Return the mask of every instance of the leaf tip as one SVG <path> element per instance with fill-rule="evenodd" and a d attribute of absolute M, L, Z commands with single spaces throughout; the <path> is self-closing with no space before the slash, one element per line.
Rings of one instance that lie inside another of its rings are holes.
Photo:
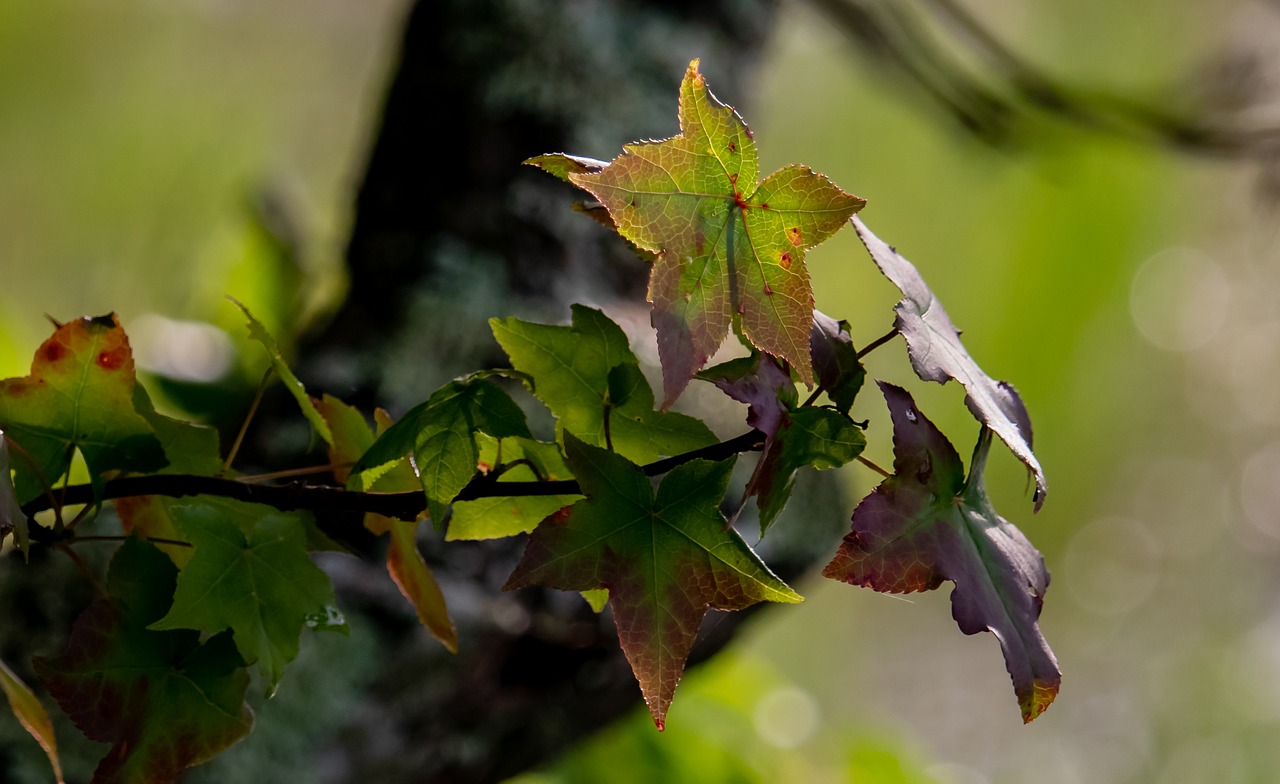
<path fill-rule="evenodd" d="M 1060 678 L 1052 680 L 1037 679 L 1033 681 L 1031 690 L 1021 695 L 1019 701 L 1024 724 L 1029 724 L 1045 712 L 1053 702 L 1058 693 L 1060 685 Z"/>

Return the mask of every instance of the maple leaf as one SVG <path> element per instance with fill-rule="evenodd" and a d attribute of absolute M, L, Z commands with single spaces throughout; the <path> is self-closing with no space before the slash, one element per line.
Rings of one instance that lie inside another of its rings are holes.
<path fill-rule="evenodd" d="M 258 505 L 224 501 L 218 505 L 207 504 L 176 506 L 173 511 L 177 526 L 194 547 L 194 554 L 178 578 L 171 609 L 148 628 L 155 630 L 194 629 L 209 633 L 232 629 L 235 645 L 247 662 L 257 662 L 267 682 L 268 693 L 273 692 L 287 663 L 297 656 L 301 629 L 305 626 L 346 629 L 334 607 L 333 589 L 327 576 L 307 556 L 305 529 L 298 518 Z"/>
<path fill-rule="evenodd" d="M 25 503 L 51 487 L 68 471 L 74 448 L 82 454 L 96 489 L 101 489 L 104 472 L 111 470 L 153 471 L 166 465 L 165 453 L 151 425 L 135 408 L 134 395 L 136 383 L 134 363 L 128 340 L 114 313 L 96 318 L 84 318 L 63 324 L 37 350 L 28 376 L 0 381 L 0 428 L 14 445 L 15 485 L 19 501 Z"/>
<path fill-rule="evenodd" d="M 672 402 L 721 344 L 736 313 L 740 315 L 743 332 L 757 348 L 788 361 L 807 384 L 814 380 L 807 347 L 814 303 L 804 253 L 832 235 L 866 202 L 837 188 L 829 179 L 804 166 L 787 166 L 757 184 L 758 164 L 755 141 L 740 115 L 711 95 L 694 59 L 690 64 L 679 89 L 680 134 L 664 141 L 631 143 L 603 169 L 595 172 L 597 161 L 561 155 L 541 156 L 531 161 L 593 194 L 608 211 L 619 234 L 638 247 L 657 254 L 648 288 L 663 370 L 666 404 Z"/>
<path fill-rule="evenodd" d="M 855 508 L 850 531 L 833 560 L 824 568 L 824 576 L 888 593 L 904 593 L 936 589 L 944 580 L 953 580 L 952 615 L 965 635 L 990 630 L 999 640 L 1025 722 L 1030 722 L 1046 709 L 1057 694 L 1061 678 L 1057 663 L 1037 623 L 1049 579 L 1042 557 L 1018 529 L 994 512 L 983 485 L 983 473 L 991 442 L 991 430 L 983 428 L 966 480 L 956 449 L 918 409 L 910 395 L 900 388 L 880 381 L 892 418 L 894 429 L 895 473 Z"/>
<path fill-rule="evenodd" d="M 116 551 L 108 575 L 109 598 L 96 601 L 75 621 L 65 651 L 56 657 L 34 659 L 36 671 L 56 701 L 90 739 L 114 744 L 95 770 L 93 784 L 166 784 L 174 781 L 187 768 L 212 758 L 248 733 L 254 718 L 244 699 L 250 677 L 228 634 L 217 635 L 202 643 L 198 631 L 151 631 L 147 627 L 165 613 L 174 591 L 178 569 L 152 545 L 131 537 Z"/>
<path fill-rule="evenodd" d="M 573 304 L 571 327 L 530 323 L 513 318 L 490 320 L 493 333 L 516 369 L 534 378 L 534 393 L 557 418 L 557 430 L 571 432 L 588 443 L 603 447 L 611 443 L 616 451 L 637 463 L 647 463 L 664 456 L 676 455 L 715 443 L 717 439 L 702 421 L 680 413 L 654 411 L 654 396 L 622 329 L 599 310 Z M 606 416 L 610 432 L 606 438 Z"/>
<path fill-rule="evenodd" d="M 966 406 L 979 421 L 991 429 L 1030 470 L 1036 482 L 1034 501 L 1036 512 L 1043 505 L 1047 492 L 1047 481 L 1043 470 L 1032 450 L 1032 431 L 1028 413 L 1016 390 L 1008 383 L 995 381 L 978 366 L 960 341 L 960 332 L 915 267 L 892 247 L 875 236 L 856 216 L 852 221 L 858 235 L 882 273 L 903 292 L 904 298 L 895 307 L 897 328 L 905 338 L 912 366 L 921 379 L 945 384 L 950 378 L 959 381 L 966 391 Z"/>
<path fill-rule="evenodd" d="M 720 514 L 718 507 L 729 481 L 733 460 L 716 463 L 697 460 L 678 466 L 665 476 L 655 493 L 650 480 L 638 466 L 619 455 L 589 445 L 565 433 L 566 457 L 587 498 L 572 505 L 567 515 L 548 518 L 531 535 L 523 557 L 504 588 L 513 589 L 534 584 L 572 591 L 607 590 L 622 648 L 634 671 L 658 729 L 663 729 L 666 712 L 707 609 L 736 610 L 764 601 L 797 602 L 802 598 L 771 573 Z"/>

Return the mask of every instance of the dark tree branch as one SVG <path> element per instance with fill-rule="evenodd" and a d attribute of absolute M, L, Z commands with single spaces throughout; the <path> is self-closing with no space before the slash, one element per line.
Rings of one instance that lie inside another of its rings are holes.
<path fill-rule="evenodd" d="M 205 495 L 267 505 L 284 511 L 301 510 L 330 513 L 355 512 L 372 513 L 403 520 L 415 520 L 425 508 L 424 497 L 420 490 L 391 493 L 351 491 L 340 487 L 294 483 L 286 485 L 259 485 L 237 479 L 181 474 L 158 474 L 115 479 L 106 483 L 98 500 L 146 496 L 183 497 Z M 491 497 L 517 497 L 576 494 L 581 492 L 578 482 L 571 480 L 499 482 L 496 475 L 476 475 L 454 500 L 465 501 Z M 647 464 L 642 467 L 647 476 L 658 476 L 695 459 L 722 460 L 739 453 L 759 450 L 764 442 L 764 434 L 755 429 L 734 438 Z M 60 491 L 62 505 L 95 503 L 94 488 L 88 484 L 69 486 Z M 53 508 L 51 497 L 41 496 L 23 505 L 23 511 L 30 519 L 38 512 Z M 31 534 L 33 541 L 50 544 L 59 538 L 52 530 L 36 525 Z"/>

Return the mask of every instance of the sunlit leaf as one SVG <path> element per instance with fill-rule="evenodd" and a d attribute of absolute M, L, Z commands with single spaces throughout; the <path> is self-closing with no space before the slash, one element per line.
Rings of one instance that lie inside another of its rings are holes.
<path fill-rule="evenodd" d="M 907 342 L 909 357 L 918 376 L 925 380 L 945 383 L 951 379 L 958 380 L 967 392 L 966 405 L 977 419 L 992 430 L 1031 471 L 1036 481 L 1035 508 L 1039 510 L 1048 491 L 1044 472 L 1032 450 L 1032 429 L 1027 411 L 1015 389 L 1005 382 L 997 382 L 985 373 L 970 356 L 960 340 L 960 333 L 915 267 L 892 247 L 875 236 L 856 216 L 852 222 L 860 238 L 879 268 L 905 295 L 895 307 L 897 327 Z"/>
<path fill-rule="evenodd" d="M 919 410 L 908 393 L 896 386 L 880 383 L 894 421 L 894 473 L 854 510 L 851 529 L 835 557 L 824 570 L 824 576 L 888 593 L 904 593 L 934 589 L 947 579 L 956 584 L 951 596 L 953 617 L 965 635 L 990 630 L 999 640 L 1025 722 L 1030 722 L 1046 709 L 1056 696 L 1062 678 L 1055 658 L 1039 628 L 1038 620 L 1049 577 L 1042 558 L 1022 533 L 993 510 L 983 484 L 983 473 L 991 442 L 991 430 L 984 428 L 975 451 L 967 481 L 956 449 Z"/>
<path fill-rule="evenodd" d="M 610 437 L 614 450 L 638 464 L 689 451 L 717 442 L 715 435 L 701 421 L 679 413 L 654 411 L 654 397 L 622 330 L 599 310 L 575 304 L 572 309 L 572 326 L 564 327 L 530 323 L 512 318 L 490 320 L 493 333 L 510 358 L 513 366 L 535 378 L 535 393 L 557 417 L 558 430 L 571 432 L 591 445 L 605 446 L 605 405 L 610 402 Z M 619 379 L 627 381 L 631 386 L 620 394 Z M 621 396 L 626 401 L 614 407 L 611 400 Z M 614 369 L 619 367 L 627 368 L 621 375 Z"/>
<path fill-rule="evenodd" d="M 155 630 L 194 629 L 211 634 L 232 629 L 236 646 L 246 661 L 259 664 L 270 693 L 276 688 L 286 664 L 297 656 L 300 632 L 304 626 L 345 629 L 334 609 L 333 589 L 327 576 L 312 563 L 307 553 L 305 529 L 298 518 L 267 508 L 242 503 L 243 515 L 229 515 L 224 508 L 204 504 L 174 507 L 174 515 L 178 528 L 195 549 L 192 558 L 180 574 L 173 603 L 167 614 L 148 627 Z"/>
<path fill-rule="evenodd" d="M 712 96 L 694 60 L 681 83 L 679 105 L 680 134 L 664 141 L 632 143 L 602 171 L 591 171 L 595 163 L 567 156 L 542 156 L 540 165 L 593 194 L 608 210 L 621 235 L 639 247 L 658 254 L 648 287 L 664 374 L 665 399 L 670 404 L 722 343 L 735 313 L 740 315 L 743 333 L 761 350 L 788 361 L 806 383 L 814 380 L 808 349 L 814 300 L 804 259 L 805 251 L 834 234 L 866 202 L 839 189 L 825 177 L 803 166 L 787 166 L 757 184 L 758 164 L 754 138 L 739 115 Z M 574 164 L 589 170 L 572 171 Z"/>
<path fill-rule="evenodd" d="M 588 498 L 576 503 L 565 516 L 550 518 L 533 532 L 521 560 L 505 586 L 508 590 L 534 584 L 575 591 L 607 590 L 620 641 L 659 729 L 663 727 L 665 716 L 702 619 L 708 609 L 735 610 L 763 601 L 798 602 L 802 598 L 774 576 L 724 519 L 718 508 L 731 474 L 732 460 L 718 463 L 696 460 L 677 467 L 667 474 L 656 491 L 639 467 L 617 454 L 588 445 L 567 432 L 565 439 L 567 460 Z"/>
<path fill-rule="evenodd" d="M 113 559 L 108 578 L 109 598 L 96 601 L 75 622 L 65 651 L 54 658 L 35 658 L 36 672 L 63 709 L 90 739 L 113 744 L 95 771 L 93 784 L 167 784 L 176 780 L 183 771 L 220 753 L 249 732 L 254 718 L 244 699 L 250 677 L 228 633 L 217 635 L 202 643 L 196 630 L 154 631 L 147 628 L 166 612 L 173 596 L 178 571 L 168 559 L 151 545 L 132 538 L 122 545 Z"/>
<path fill-rule="evenodd" d="M 154 471 L 166 465 L 165 453 L 150 423 L 135 409 L 134 394 L 136 382 L 133 358 L 128 339 L 113 313 L 99 318 L 83 318 L 63 324 L 38 348 L 28 376 L 0 381 L 0 428 L 16 446 L 11 452 L 19 502 L 30 501 L 61 478 L 68 471 L 74 449 L 80 449 L 95 485 L 101 488 L 104 472 L 111 470 Z"/>
<path fill-rule="evenodd" d="M 390 532 L 391 540 L 387 556 L 387 568 L 397 587 L 414 608 L 421 623 L 434 636 L 451 652 L 457 652 L 458 644 L 456 627 L 449 616 L 443 593 L 417 547 L 414 534 L 417 521 L 392 521 Z"/>
<path fill-rule="evenodd" d="M 523 439 L 505 439 L 502 443 L 502 464 L 513 464 L 500 476 L 492 496 L 455 503 L 446 536 L 446 540 L 479 540 L 505 537 L 530 532 L 545 518 L 581 499 L 580 495 L 526 496 L 501 496 L 501 487 L 503 483 L 545 480 L 566 480 L 574 478 L 555 444 Z M 480 462 L 497 469 L 497 442 L 490 438 L 481 438 Z"/>
<path fill-rule="evenodd" d="M 48 757 L 58 784 L 62 784 L 63 776 L 53 727 L 45 708 L 30 689 L 9 667 L 5 662 L 0 661 L 0 688 L 4 693 L 14 715 L 45 752 Z"/>
<path fill-rule="evenodd" d="M 479 452 L 475 433 L 484 432 L 496 438 L 519 437 L 531 438 L 523 412 L 507 393 L 486 379 L 472 378 L 448 383 L 386 430 L 354 465 L 347 483 L 355 489 L 367 489 L 408 454 L 413 454 L 421 486 L 425 492 L 430 515 L 437 525 L 443 524 L 447 507 L 478 472 Z"/>

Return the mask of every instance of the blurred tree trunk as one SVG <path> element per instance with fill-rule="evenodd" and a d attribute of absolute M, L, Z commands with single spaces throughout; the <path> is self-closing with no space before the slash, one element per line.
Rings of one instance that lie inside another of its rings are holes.
<path fill-rule="evenodd" d="M 485 324 L 490 316 L 516 314 L 551 320 L 564 319 L 573 300 L 620 307 L 643 305 L 648 270 L 619 239 L 569 209 L 573 190 L 520 162 L 531 155 L 561 150 L 608 159 L 628 140 L 676 134 L 676 89 L 687 63 L 695 55 L 726 102 L 741 101 L 775 12 L 771 0 L 725 0 L 709 3 L 594 1 L 531 4 L 514 0 L 421 0 L 407 17 L 402 48 L 359 194 L 348 255 L 351 284 L 346 302 L 325 330 L 298 350 L 308 382 L 363 404 L 389 405 L 398 413 L 453 376 L 505 361 Z M 443 545 L 427 531 L 420 542 L 447 595 L 461 638 L 461 653 L 451 657 L 421 631 L 396 595 L 367 588 L 386 579 L 375 562 L 334 575 L 344 603 L 380 621 L 385 653 L 368 709 L 343 732 L 341 780 L 495 782 L 548 761 L 640 703 L 640 691 L 622 654 L 609 613 L 597 617 L 578 595 L 532 588 L 505 595 L 500 589 L 524 546 L 521 540 Z M 727 643 L 748 613 L 711 616 L 693 659 L 704 659 Z M 770 561 L 785 580 L 811 567 L 815 550 L 785 546 Z M 832 483 L 826 485 L 833 524 L 815 548 L 824 553 L 838 540 L 844 515 Z"/>

